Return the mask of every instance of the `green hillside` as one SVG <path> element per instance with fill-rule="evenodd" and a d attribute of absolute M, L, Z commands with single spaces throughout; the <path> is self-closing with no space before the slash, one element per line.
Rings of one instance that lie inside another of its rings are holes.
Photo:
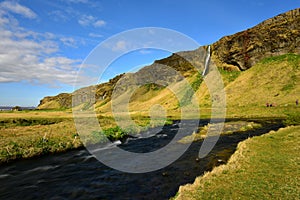
<path fill-rule="evenodd" d="M 283 116 L 287 112 L 295 110 L 295 102 L 300 94 L 300 88 L 299 84 L 300 78 L 300 55 L 292 54 L 286 54 L 284 55 L 266 58 L 256 64 L 250 69 L 242 72 L 238 71 L 230 72 L 220 69 L 220 73 L 222 77 L 225 87 L 228 113 L 229 117 L 234 116 L 259 116 L 263 117 L 272 116 Z M 133 112 L 139 112 L 140 114 L 147 113 L 151 106 L 158 104 L 162 105 L 168 111 L 168 115 L 174 116 L 179 115 L 180 111 L 178 100 L 169 88 L 158 88 L 147 86 L 137 89 L 130 101 L 130 110 Z M 188 79 L 190 84 L 194 90 L 204 115 L 208 116 L 211 103 L 210 93 L 199 75 L 196 74 Z M 182 106 L 187 106 L 193 100 L 182 87 L 183 81 L 174 84 L 170 87 L 173 91 L 177 91 L 185 98 L 187 103 Z M 102 113 L 110 112 L 111 104 L 104 104 L 97 107 L 98 111 Z M 266 103 L 272 104 L 273 108 L 266 109 Z"/>
<path fill-rule="evenodd" d="M 237 79 L 226 87 L 226 91 L 228 99 L 228 106 L 258 106 L 265 105 L 266 102 L 274 104 L 277 106 L 283 106 L 294 103 L 297 98 L 299 98 L 300 90 L 299 81 L 300 83 L 300 55 L 292 54 L 280 55 L 282 56 L 271 57 L 264 59 L 250 69 L 241 73 Z"/>
<path fill-rule="evenodd" d="M 286 114 L 299 112 L 299 108 L 295 108 L 295 101 L 300 98 L 300 88 L 299 84 L 300 80 L 300 55 L 292 54 L 286 54 L 284 55 L 271 57 L 263 59 L 250 69 L 241 73 L 237 79 L 229 84 L 226 88 L 227 101 L 227 105 L 229 109 L 229 113 L 238 113 L 243 112 L 245 116 L 285 116 Z M 275 107 L 266 110 L 267 103 Z"/>

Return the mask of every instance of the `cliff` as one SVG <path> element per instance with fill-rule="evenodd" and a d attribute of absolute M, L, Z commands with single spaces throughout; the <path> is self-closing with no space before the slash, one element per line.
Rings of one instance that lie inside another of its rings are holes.
<path fill-rule="evenodd" d="M 267 20 L 250 29 L 237 33 L 233 35 L 224 37 L 212 45 L 212 57 L 217 66 L 227 69 L 233 69 L 246 70 L 265 57 L 276 56 L 288 53 L 300 53 L 300 29 L 299 31 L 300 23 L 300 8 L 282 14 Z"/>

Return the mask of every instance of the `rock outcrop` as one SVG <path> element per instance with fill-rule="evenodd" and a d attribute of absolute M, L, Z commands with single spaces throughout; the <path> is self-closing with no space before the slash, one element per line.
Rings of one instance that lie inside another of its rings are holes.
<path fill-rule="evenodd" d="M 300 53 L 300 8 L 298 8 L 272 18 L 265 21 L 250 29 L 237 33 L 233 35 L 224 37 L 212 45 L 212 58 L 219 68 L 220 67 L 227 69 L 233 69 L 246 70 L 265 57 L 275 56 L 290 53 Z"/>
<path fill-rule="evenodd" d="M 109 80 L 109 82 L 104 83 L 79 89 L 70 94 L 71 93 L 62 93 L 55 96 L 48 96 L 43 98 L 38 106 L 38 109 L 54 109 L 71 108 L 73 104 L 73 106 L 79 105 L 86 102 L 87 99 L 94 99 L 95 101 L 100 100 L 104 100 L 104 99 L 108 100 L 110 99 L 115 85 L 118 81 L 124 74 L 121 74 Z M 74 102 L 72 102 L 73 96 L 77 96 Z M 89 102 L 92 103 L 96 103 L 94 102 Z"/>

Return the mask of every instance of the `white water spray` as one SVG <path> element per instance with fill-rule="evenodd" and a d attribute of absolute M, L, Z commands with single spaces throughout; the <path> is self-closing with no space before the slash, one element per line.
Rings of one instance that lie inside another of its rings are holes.
<path fill-rule="evenodd" d="M 204 76 L 208 73 L 210 61 L 211 48 L 210 45 L 208 47 L 206 56 L 205 61 L 204 69 L 202 73 L 202 76 Z"/>

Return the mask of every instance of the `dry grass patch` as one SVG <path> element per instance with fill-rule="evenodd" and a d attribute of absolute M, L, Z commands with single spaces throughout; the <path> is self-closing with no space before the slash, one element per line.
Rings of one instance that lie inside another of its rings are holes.
<path fill-rule="evenodd" d="M 76 133 L 76 130 L 73 122 L 69 120 L 49 125 L 16 126 L 13 126 L 5 128 L 0 129 L 0 162 L 5 162 L 16 159 L 21 158 L 26 158 L 52 153 L 65 151 L 69 149 L 77 148 L 82 145 Z"/>

